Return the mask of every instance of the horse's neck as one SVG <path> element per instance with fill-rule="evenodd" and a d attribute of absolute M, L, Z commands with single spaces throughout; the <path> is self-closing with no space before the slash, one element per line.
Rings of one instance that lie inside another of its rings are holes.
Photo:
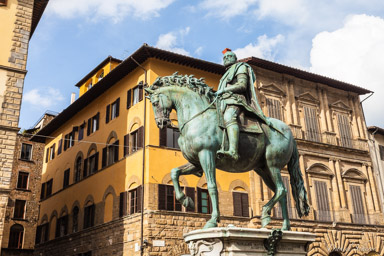
<path fill-rule="evenodd" d="M 173 92 L 171 92 L 172 96 L 171 97 L 173 101 L 177 115 L 178 119 L 179 127 L 189 120 L 195 115 L 207 108 L 209 104 L 208 100 L 203 96 L 189 89 L 185 88 L 178 88 L 180 89 Z"/>

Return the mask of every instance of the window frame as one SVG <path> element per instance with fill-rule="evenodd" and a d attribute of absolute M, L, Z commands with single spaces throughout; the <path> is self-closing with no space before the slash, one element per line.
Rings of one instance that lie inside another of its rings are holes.
<path fill-rule="evenodd" d="M 15 202 L 14 212 L 13 215 L 13 219 L 25 219 L 26 207 L 26 200 L 24 200 L 16 199 Z"/>
<path fill-rule="evenodd" d="M 9 1 L 6 0 L 0 0 L 0 7 L 5 6 L 7 6 L 7 2 Z"/>
<path fill-rule="evenodd" d="M 63 189 L 69 186 L 70 176 L 70 168 L 69 168 L 64 171 L 63 184 Z"/>
<path fill-rule="evenodd" d="M 247 192 L 245 191 L 232 191 L 233 203 L 233 216 L 244 217 L 250 217 L 249 214 L 249 196 Z M 239 206 L 239 208 L 235 207 L 238 206 Z"/>
<path fill-rule="evenodd" d="M 94 226 L 95 224 L 95 204 L 93 203 L 86 206 L 84 208 L 84 218 L 83 229 L 89 228 Z"/>
<path fill-rule="evenodd" d="M 33 145 L 28 143 L 21 143 L 20 154 L 20 160 L 27 161 L 31 161 L 32 157 L 33 147 Z M 28 158 L 23 157 L 24 145 L 26 146 L 30 146 L 30 151 L 28 157 Z"/>
<path fill-rule="evenodd" d="M 17 190 L 28 190 L 29 182 L 29 172 L 19 171 L 18 173 L 18 177 L 16 187 Z M 22 185 L 23 184 L 25 183 L 25 187 L 20 186 L 19 187 L 20 181 Z M 23 179 L 24 178 L 27 177 L 25 182 Z M 23 176 L 21 180 L 20 177 L 22 176 Z"/>
<path fill-rule="evenodd" d="M 8 248 L 13 249 L 21 249 L 23 248 L 23 244 L 25 229 L 22 225 L 18 224 L 15 224 L 11 226 L 9 235 Z M 19 229 L 17 233 L 11 229 L 15 228 L 16 227 L 20 227 L 22 228 L 21 232 Z M 16 241 L 13 239 L 16 238 Z M 16 246 L 13 245 L 17 244 L 16 245 Z"/>

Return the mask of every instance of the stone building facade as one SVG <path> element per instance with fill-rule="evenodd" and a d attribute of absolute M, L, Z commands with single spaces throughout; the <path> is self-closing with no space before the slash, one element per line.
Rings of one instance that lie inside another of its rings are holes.
<path fill-rule="evenodd" d="M 49 0 L 8 0 L 0 2 L 0 23 L 2 24 L 0 28 L 1 39 L 0 46 L 0 145 L 0 244 L 3 236 L 4 221 L 8 199 L 10 191 L 11 178 L 16 139 L 19 130 L 18 126 L 24 79 L 27 72 L 26 67 L 29 41 Z"/>
<path fill-rule="evenodd" d="M 225 71 L 223 66 L 143 45 L 136 52 L 105 75 L 105 61 L 78 83 L 84 94 L 41 130 L 33 140 L 45 142 L 45 152 L 42 179 L 44 196 L 41 202 L 35 255 L 180 255 L 188 253 L 182 234 L 202 227 L 210 217 L 210 205 L 205 177 L 183 176 L 180 180 L 186 194 L 194 199 L 196 206 L 193 211 L 188 211 L 175 201 L 170 173 L 171 169 L 186 163 L 177 145 L 178 130 L 173 129 L 159 130 L 156 125 L 153 112 L 143 96 L 143 86 L 154 82 L 158 76 L 170 75 L 177 70 L 181 74 L 194 74 L 198 77 L 205 77 L 208 85 L 216 88 L 220 78 Z M 307 190 L 311 211 L 308 217 L 298 219 L 291 196 L 288 171 L 282 170 L 283 180 L 289 192 L 288 201 L 292 230 L 313 232 L 317 234 L 316 242 L 311 245 L 309 255 L 382 255 L 384 251 L 384 228 L 383 215 L 376 178 L 373 174 L 372 163 L 368 148 L 368 136 L 359 96 L 371 92 L 366 89 L 275 63 L 252 57 L 241 60 L 251 65 L 257 76 L 256 84 L 258 97 L 266 115 L 282 120 L 289 125 L 297 141 L 300 157 L 300 166 Z M 217 182 L 220 199 L 221 221 L 220 226 L 260 227 L 261 207 L 270 200 L 272 193 L 254 172 L 235 174 L 227 173 L 217 170 Z M 276 206 L 269 229 L 281 227 L 281 210 Z M 40 135 L 50 137 L 43 140 Z"/>

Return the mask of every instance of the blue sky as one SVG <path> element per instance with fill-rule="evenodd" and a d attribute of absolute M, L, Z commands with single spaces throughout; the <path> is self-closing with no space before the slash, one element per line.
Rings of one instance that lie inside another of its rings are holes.
<path fill-rule="evenodd" d="M 348 82 L 371 90 L 376 93 L 364 102 L 364 110 L 368 125 L 384 126 L 384 119 L 381 113 L 384 109 L 384 84 L 384 0 L 332 0 L 317 1 L 295 0 L 205 0 L 193 1 L 171 0 L 51 0 L 30 42 L 27 68 L 28 72 L 24 86 L 24 92 L 19 127 L 30 128 L 46 110 L 60 112 L 69 105 L 71 92 L 78 92 L 78 88 L 74 86 L 77 82 L 109 55 L 121 59 L 126 58 L 144 43 L 209 61 L 221 63 L 221 51 L 227 47 L 235 51 L 239 58 L 255 56 Z"/>

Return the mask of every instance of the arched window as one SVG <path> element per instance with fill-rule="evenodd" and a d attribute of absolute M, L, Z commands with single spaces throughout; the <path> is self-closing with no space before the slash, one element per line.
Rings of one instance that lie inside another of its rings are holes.
<path fill-rule="evenodd" d="M 72 231 L 73 233 L 78 231 L 78 223 L 79 209 L 76 205 L 73 209 L 72 214 Z"/>
<path fill-rule="evenodd" d="M 80 181 L 81 175 L 81 171 L 82 159 L 80 156 L 76 159 L 75 170 L 75 182 L 76 182 Z"/>
<path fill-rule="evenodd" d="M 24 230 L 23 226 L 18 224 L 16 224 L 12 226 L 10 230 L 10 234 L 8 248 L 11 248 L 22 249 L 23 240 L 23 236 Z"/>

